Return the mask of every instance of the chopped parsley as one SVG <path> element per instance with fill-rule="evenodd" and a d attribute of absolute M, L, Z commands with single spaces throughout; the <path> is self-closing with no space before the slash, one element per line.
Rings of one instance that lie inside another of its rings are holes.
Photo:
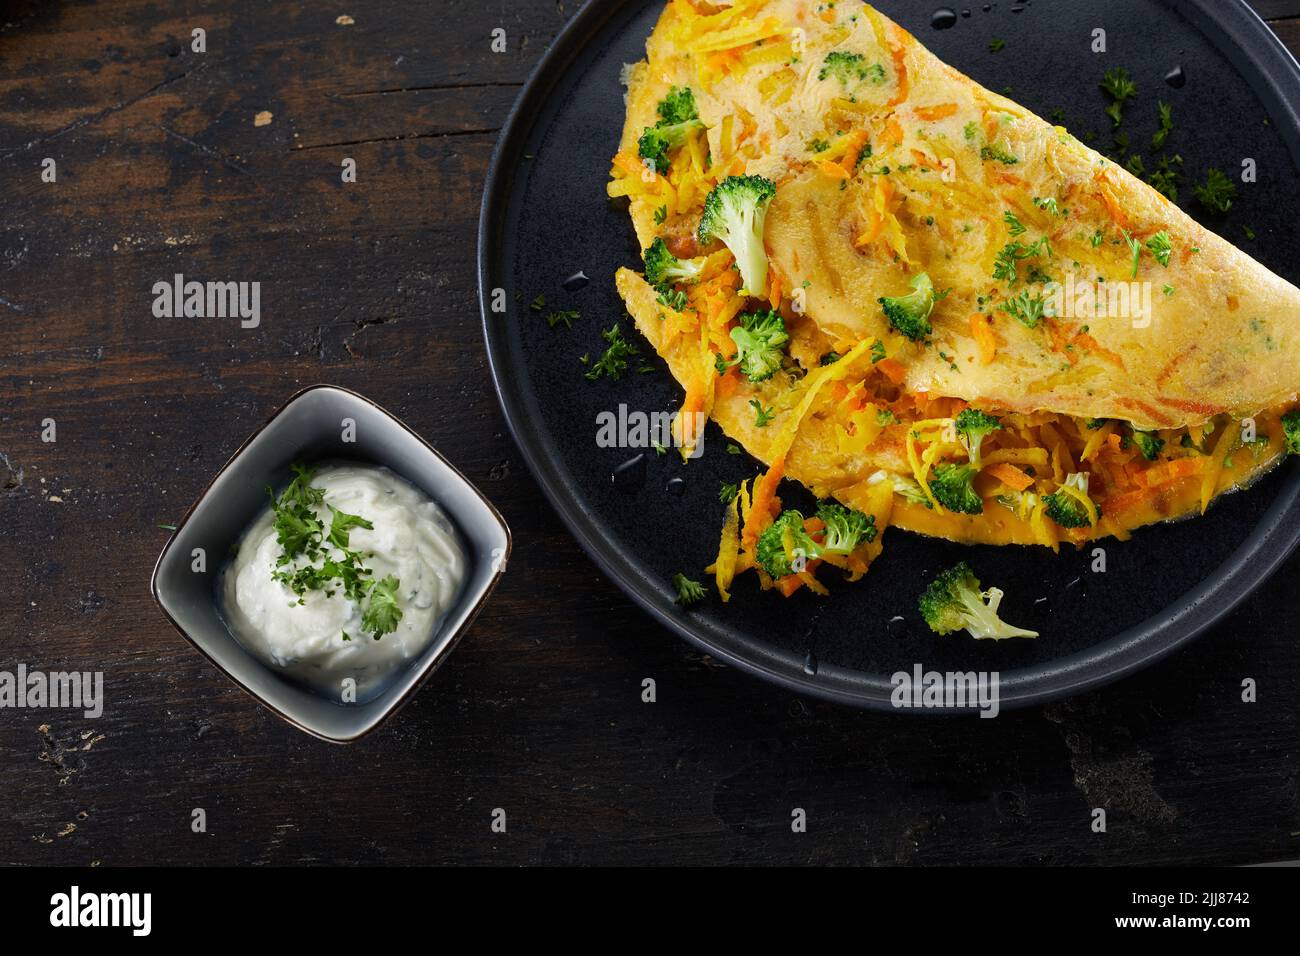
<path fill-rule="evenodd" d="M 1153 235 L 1146 243 L 1146 247 L 1163 267 L 1168 268 L 1172 251 L 1172 245 L 1168 232 L 1162 230 Z"/>
<path fill-rule="evenodd" d="M 1018 280 L 1017 264 L 1022 260 L 1051 253 L 1048 237 L 1044 236 L 1028 245 L 1018 240 L 1009 243 L 1000 250 L 995 260 L 993 274 L 993 278 L 1013 284 Z"/>
<path fill-rule="evenodd" d="M 617 381 L 627 368 L 629 358 L 637 356 L 639 350 L 625 339 L 617 322 L 611 328 L 602 332 L 602 336 L 609 346 L 600 359 L 595 362 L 585 374 L 587 380 L 595 381 L 603 375 Z"/>
<path fill-rule="evenodd" d="M 1113 126 L 1118 127 L 1122 121 L 1124 103 L 1137 94 L 1137 86 L 1131 79 L 1124 68 L 1116 68 L 1106 72 L 1100 84 L 1101 89 L 1111 98 L 1112 102 L 1106 109 L 1106 113 L 1113 121 Z"/>
<path fill-rule="evenodd" d="M 573 322 L 580 318 L 580 313 L 576 310 L 557 310 L 549 312 L 545 317 L 549 327 L 553 329 L 562 324 L 567 329 L 572 328 Z"/>
<path fill-rule="evenodd" d="M 1036 197 L 1032 200 L 1035 206 L 1046 211 L 1055 216 L 1068 216 L 1069 209 L 1062 209 L 1055 198 L 1047 197 Z"/>
<path fill-rule="evenodd" d="M 1028 328 L 1036 328 L 1040 323 L 1045 313 L 1045 298 L 1040 295 L 1031 295 L 1030 290 L 1025 290 L 1001 304 L 999 309 L 1015 318 Z"/>
<path fill-rule="evenodd" d="M 734 483 L 722 483 L 719 492 L 719 500 L 724 504 L 728 504 L 735 499 L 739 492 L 738 484 Z"/>
<path fill-rule="evenodd" d="M 1162 150 L 1165 146 L 1169 133 L 1173 130 L 1172 111 L 1170 105 L 1160 100 L 1158 107 L 1159 128 L 1152 138 L 1152 148 L 1157 151 Z"/>
<path fill-rule="evenodd" d="M 999 52 L 1005 48 L 1006 44 L 1005 40 L 998 38 L 994 38 L 988 45 L 989 52 L 994 53 Z"/>
<path fill-rule="evenodd" d="M 1008 210 L 1004 212 L 1003 219 L 1007 225 L 1009 230 L 1010 236 L 1014 238 L 1024 233 L 1026 228 L 1012 211 Z"/>
<path fill-rule="evenodd" d="M 1140 259 L 1143 247 L 1141 241 L 1130 236 L 1127 231 L 1122 231 L 1124 241 L 1129 247 L 1132 254 L 1132 270 L 1131 277 L 1136 278 L 1138 274 Z"/>
<path fill-rule="evenodd" d="M 324 501 L 324 489 L 311 486 L 314 470 L 295 463 L 292 467 L 295 476 L 278 498 L 268 486 L 274 518 L 272 526 L 281 551 L 273 567 L 272 579 L 288 587 L 303 604 L 308 591 L 323 591 L 328 598 L 340 591 L 362 610 L 362 631 L 369 633 L 377 640 L 395 630 L 403 614 L 396 598 L 401 581 L 392 575 L 378 581 L 369 580 L 373 572 L 363 564 L 364 555 L 350 548 L 350 533 L 353 528 L 373 529 L 373 524 L 363 517 L 341 511 Z M 330 515 L 329 528 L 324 525 L 319 508 L 323 505 Z M 344 631 L 343 640 L 351 640 Z"/>
<path fill-rule="evenodd" d="M 775 416 L 774 407 L 764 408 L 761 402 L 757 399 L 751 399 L 748 404 L 754 408 L 756 416 L 755 422 L 755 426 L 760 428 L 765 427 L 772 421 Z"/>
<path fill-rule="evenodd" d="M 1226 213 L 1231 207 L 1236 195 L 1236 187 L 1222 171 L 1216 168 L 1208 168 L 1206 175 L 1206 182 L 1193 188 L 1194 193 L 1199 202 L 1210 211 L 1220 213 Z"/>

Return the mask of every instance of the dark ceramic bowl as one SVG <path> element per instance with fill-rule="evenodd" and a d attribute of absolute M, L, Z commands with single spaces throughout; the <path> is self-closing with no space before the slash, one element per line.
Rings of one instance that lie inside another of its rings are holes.
<path fill-rule="evenodd" d="M 187 513 L 158 559 L 150 585 L 156 601 L 176 628 L 231 679 L 282 718 L 309 733 L 331 742 L 351 742 L 374 729 L 397 709 L 442 662 L 478 612 L 505 569 L 511 545 L 509 531 L 500 514 L 466 478 L 411 429 L 382 408 L 350 390 L 320 384 L 297 393 L 237 450 Z M 231 634 L 217 605 L 215 582 L 240 536 L 267 504 L 265 488 L 282 486 L 289 478 L 291 463 L 343 459 L 385 466 L 431 497 L 454 524 L 466 553 L 466 576 L 455 604 L 441 620 L 435 638 L 411 664 L 396 674 L 381 693 L 362 703 L 345 705 L 316 694 L 282 677 L 249 653 Z M 347 419 L 352 420 L 355 441 L 343 441 Z"/>

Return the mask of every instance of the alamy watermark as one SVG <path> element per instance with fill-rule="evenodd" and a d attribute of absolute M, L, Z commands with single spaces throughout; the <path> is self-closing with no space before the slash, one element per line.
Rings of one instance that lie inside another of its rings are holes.
<path fill-rule="evenodd" d="M 1000 709 L 1000 672 L 985 672 L 981 671 L 953 672 L 925 671 L 918 662 L 911 672 L 900 671 L 893 674 L 890 681 L 894 689 L 891 693 L 891 704 L 898 709 L 923 709 L 936 708 L 977 709 L 981 718 L 997 717 Z"/>
<path fill-rule="evenodd" d="M 102 716 L 104 699 L 102 672 L 76 672 L 28 670 L 25 664 L 19 664 L 16 671 L 0 671 L 0 709 L 12 708 L 55 709 L 82 709 L 84 718 L 93 719 Z"/>
<path fill-rule="evenodd" d="M 256 328 L 260 323 L 260 282 L 210 281 L 185 280 L 183 274 L 176 273 L 171 281 L 161 279 L 152 286 L 153 299 L 152 314 L 158 318 L 239 318 L 241 327 L 247 329 Z"/>
<path fill-rule="evenodd" d="M 661 452 L 670 447 L 686 448 L 686 457 L 697 458 L 703 454 L 705 428 L 708 417 L 702 412 L 695 412 L 690 420 L 694 426 L 687 429 L 673 427 L 676 416 L 669 412 L 647 412 L 628 408 L 625 403 L 620 403 L 616 411 L 605 410 L 596 414 L 596 445 L 600 448 L 619 448 L 654 449 Z"/>

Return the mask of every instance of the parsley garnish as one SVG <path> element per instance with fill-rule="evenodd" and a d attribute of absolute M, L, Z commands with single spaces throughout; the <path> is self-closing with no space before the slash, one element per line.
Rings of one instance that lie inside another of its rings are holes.
<path fill-rule="evenodd" d="M 594 381 L 605 375 L 617 381 L 626 370 L 629 358 L 639 354 L 636 348 L 624 338 L 619 326 L 616 322 L 611 328 L 602 332 L 602 336 L 609 345 L 600 359 L 595 362 L 584 375 L 589 380 Z"/>
<path fill-rule="evenodd" d="M 1165 231 L 1160 231 L 1153 235 L 1146 243 L 1146 247 L 1163 267 L 1168 268 L 1172 251 L 1172 246 L 1169 234 Z"/>
<path fill-rule="evenodd" d="M 397 602 L 398 578 L 390 575 L 372 584 L 369 591 L 369 603 L 363 615 L 362 630 L 370 632 L 375 640 L 395 630 L 403 612 Z"/>
<path fill-rule="evenodd" d="M 340 591 L 357 606 L 363 606 L 362 631 L 371 633 L 376 640 L 395 629 L 402 615 L 395 596 L 401 582 L 392 575 L 378 582 L 368 580 L 373 572 L 362 563 L 363 555 L 350 547 L 350 533 L 353 528 L 373 529 L 373 524 L 361 516 L 344 512 L 324 502 L 324 489 L 310 485 L 315 471 L 296 463 L 292 467 L 295 476 L 278 498 L 268 487 L 274 519 L 272 526 L 281 549 L 272 572 L 272 578 L 295 592 L 301 605 L 308 590 L 323 591 L 327 598 Z M 327 531 L 318 509 L 322 504 L 331 516 Z M 342 640 L 351 639 L 344 630 Z"/>
<path fill-rule="evenodd" d="M 719 492 L 719 500 L 724 504 L 728 504 L 735 499 L 739 491 L 738 485 L 734 483 L 722 483 Z"/>
<path fill-rule="evenodd" d="M 1122 120 L 1123 108 L 1125 102 L 1137 94 L 1136 84 L 1132 82 L 1126 70 L 1122 68 L 1116 68 L 1106 72 L 1100 84 L 1101 88 L 1111 97 L 1112 103 L 1106 110 L 1107 115 L 1111 117 L 1115 127 L 1119 126 Z"/>
<path fill-rule="evenodd" d="M 1162 101 L 1158 103 L 1159 128 L 1152 138 L 1152 148 L 1157 151 L 1163 149 L 1169 134 L 1173 130 L 1172 111 L 1170 105 Z"/>
<path fill-rule="evenodd" d="M 1060 208 L 1058 201 L 1054 198 L 1048 197 L 1035 197 L 1032 201 L 1036 207 L 1046 210 L 1052 215 L 1059 216 L 1064 216 L 1068 215 L 1069 210 Z"/>
<path fill-rule="evenodd" d="M 1050 255 L 1050 246 L 1048 237 L 1044 236 L 1029 246 L 1018 240 L 1007 244 L 999 252 L 994 262 L 993 278 L 1013 284 L 1018 280 L 1017 263 L 1022 260 L 1046 254 Z"/>
<path fill-rule="evenodd" d="M 748 404 L 754 408 L 756 416 L 755 426 L 760 428 L 765 427 L 772 421 L 775 416 L 774 407 L 769 407 L 765 410 L 762 404 L 758 399 L 751 399 Z"/>
<path fill-rule="evenodd" d="M 1141 241 L 1130 236 L 1126 230 L 1122 232 L 1124 241 L 1130 248 L 1132 255 L 1132 269 L 1131 278 L 1136 278 L 1138 274 L 1140 259 L 1143 247 Z"/>
<path fill-rule="evenodd" d="M 999 306 L 1000 310 L 1007 313 L 1015 318 L 1027 327 L 1034 328 L 1038 326 L 1044 315 L 1045 299 L 1040 295 L 1031 295 L 1028 290 L 1024 290 L 1020 294 L 1009 299 Z"/>
<path fill-rule="evenodd" d="M 1236 187 L 1222 171 L 1216 168 L 1208 168 L 1206 175 L 1206 183 L 1192 188 L 1196 197 L 1208 210 L 1220 213 L 1226 213 L 1231 207 L 1236 194 Z"/>
<path fill-rule="evenodd" d="M 546 320 L 549 327 L 553 329 L 562 324 L 567 329 L 571 328 L 574 321 L 580 318 L 580 313 L 576 310 L 558 310 L 547 313 Z"/>

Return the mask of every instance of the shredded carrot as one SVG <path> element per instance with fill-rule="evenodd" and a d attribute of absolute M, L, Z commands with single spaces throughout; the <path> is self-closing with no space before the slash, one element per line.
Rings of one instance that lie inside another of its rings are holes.
<path fill-rule="evenodd" d="M 971 315 L 970 320 L 971 331 L 979 349 L 981 364 L 986 365 L 990 364 L 996 355 L 997 347 L 997 340 L 987 315 L 977 313 Z"/>
<path fill-rule="evenodd" d="M 902 126 L 896 117 L 891 115 L 886 123 L 885 130 L 881 138 L 881 144 L 887 147 L 900 145 L 904 137 L 904 131 Z"/>
<path fill-rule="evenodd" d="M 788 598 L 796 592 L 805 583 L 799 575 L 788 575 L 775 581 L 775 587 L 783 596 Z"/>
<path fill-rule="evenodd" d="M 903 29 L 896 24 L 891 23 L 892 39 L 897 42 L 891 46 L 891 56 L 897 77 L 898 91 L 888 104 L 890 106 L 898 105 L 906 100 L 910 91 L 910 85 L 906 63 L 906 50 L 903 44 L 909 41 L 910 37 Z"/>
<path fill-rule="evenodd" d="M 841 161 L 841 165 L 847 175 L 851 175 L 856 168 L 861 151 L 868 138 L 866 129 L 855 129 L 848 137 L 845 153 Z"/>
<path fill-rule="evenodd" d="M 946 118 L 955 114 L 958 110 L 957 104 L 953 103 L 946 103 L 938 105 L 918 108 L 914 111 L 916 116 L 923 120 L 930 121 L 934 121 Z"/>
<path fill-rule="evenodd" d="M 1113 222 L 1122 229 L 1126 231 L 1130 230 L 1130 222 L 1118 200 L 1111 191 L 1103 173 L 1097 175 L 1102 182 L 1100 193 L 1109 215 Z"/>
<path fill-rule="evenodd" d="M 849 172 L 838 162 L 834 162 L 826 160 L 818 160 L 815 164 L 818 170 L 831 179 L 843 180 L 847 180 L 850 176 Z"/>
<path fill-rule="evenodd" d="M 769 301 L 772 308 L 777 309 L 780 305 L 782 297 L 782 279 L 775 269 L 769 269 Z"/>
<path fill-rule="evenodd" d="M 1206 462 L 1200 458 L 1182 458 L 1151 466 L 1138 473 L 1138 484 L 1150 488 L 1157 487 L 1200 474 L 1206 468 Z"/>
<path fill-rule="evenodd" d="M 894 359 L 887 357 L 874 365 L 880 371 L 895 384 L 902 384 L 906 378 L 906 369 L 901 363 Z"/>
<path fill-rule="evenodd" d="M 1033 485 L 1035 480 L 1013 465 L 1006 463 L 999 463 L 987 469 L 988 473 L 992 475 L 1014 490 L 1023 491 Z"/>
<path fill-rule="evenodd" d="M 757 480 L 753 489 L 753 495 L 743 533 L 742 542 L 746 550 L 755 547 L 759 536 L 772 522 L 780 505 L 776 492 L 783 474 L 786 459 L 782 456 L 772 462 L 768 470 Z"/>

